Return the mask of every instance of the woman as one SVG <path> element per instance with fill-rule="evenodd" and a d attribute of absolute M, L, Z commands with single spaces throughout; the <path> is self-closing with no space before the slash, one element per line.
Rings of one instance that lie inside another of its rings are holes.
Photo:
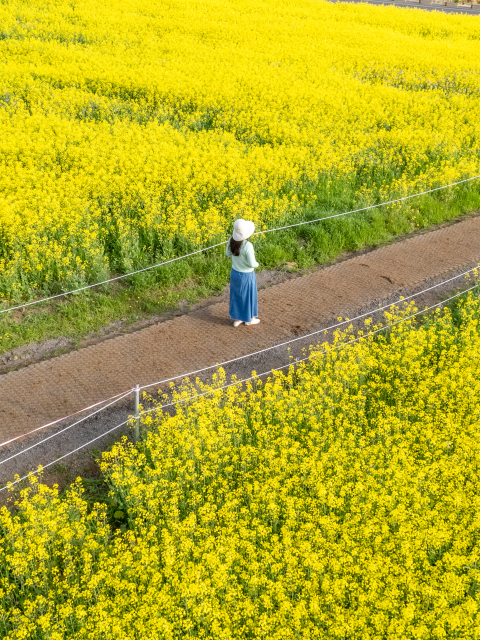
<path fill-rule="evenodd" d="M 235 220 L 233 233 L 226 247 L 226 256 L 232 259 L 232 267 L 230 281 L 230 304 L 229 313 L 235 328 L 244 322 L 248 326 L 257 324 L 261 321 L 257 318 L 258 310 L 257 287 L 254 269 L 259 266 L 255 259 L 253 245 L 246 240 L 253 234 L 255 227 L 253 222 L 241 219 Z"/>

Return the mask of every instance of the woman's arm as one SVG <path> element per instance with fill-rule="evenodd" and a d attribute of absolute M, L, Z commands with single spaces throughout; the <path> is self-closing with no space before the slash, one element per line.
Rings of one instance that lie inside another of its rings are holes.
<path fill-rule="evenodd" d="M 247 242 L 245 248 L 245 256 L 248 266 L 252 268 L 256 268 L 259 267 L 259 263 L 256 261 L 255 256 L 253 245 L 249 242 Z"/>
<path fill-rule="evenodd" d="M 230 258 L 233 256 L 233 255 L 230 249 L 230 239 L 227 243 L 225 251 L 225 255 Z"/>

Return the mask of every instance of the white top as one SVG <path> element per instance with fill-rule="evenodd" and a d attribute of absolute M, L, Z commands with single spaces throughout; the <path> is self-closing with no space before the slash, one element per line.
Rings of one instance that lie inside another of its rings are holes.
<path fill-rule="evenodd" d="M 247 273 L 251 272 L 256 268 L 260 266 L 255 259 L 254 249 L 252 243 L 247 240 L 243 241 L 240 251 L 240 256 L 234 256 L 230 250 L 230 239 L 226 245 L 225 255 L 232 259 L 232 268 L 236 271 L 243 273 Z"/>

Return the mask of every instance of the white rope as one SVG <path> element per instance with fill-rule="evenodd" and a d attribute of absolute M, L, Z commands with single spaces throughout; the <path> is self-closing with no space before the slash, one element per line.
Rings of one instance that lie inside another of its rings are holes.
<path fill-rule="evenodd" d="M 36 304 L 96 287 L 101 285 L 106 284 L 175 262 L 226 244 L 228 240 L 169 260 L 141 269 L 90 285 L 86 285 L 77 289 L 62 293 L 38 300 L 1 310 L 0 313 L 4 313 Z M 259 235 L 322 221 L 339 217 L 384 206 L 417 197 L 464 183 L 480 178 L 480 174 L 472 177 L 439 187 L 389 201 L 329 216 L 275 228 L 254 233 L 253 235 Z"/>
<path fill-rule="evenodd" d="M 227 241 L 225 241 L 185 255 L 177 257 L 161 263 L 119 276 L 97 283 L 78 288 L 77 289 L 62 293 L 42 299 L 23 304 L 3 310 L 0 310 L 0 313 L 4 313 L 21 308 L 57 298 L 105 284 L 143 272 L 186 258 L 219 246 L 226 244 Z"/>
<path fill-rule="evenodd" d="M 273 349 L 279 348 L 297 341 L 306 339 L 317 334 L 337 328 L 347 323 L 352 322 L 377 312 L 387 309 L 393 304 L 398 304 L 404 300 L 419 296 L 429 291 L 475 271 L 479 267 L 475 267 L 469 270 L 423 290 L 405 297 L 401 299 L 374 310 L 366 312 L 357 316 L 330 326 L 296 338 L 235 358 L 200 369 L 159 381 L 141 386 L 140 389 L 144 389 L 149 387 L 163 384 L 181 378 L 189 377 L 210 369 L 223 366 L 239 360 L 255 356 Z"/>
<path fill-rule="evenodd" d="M 1 465 L 32 449 L 39 445 L 44 443 L 50 439 L 68 430 L 84 421 L 100 412 L 114 404 L 127 396 L 131 393 L 131 390 L 122 396 L 110 403 L 90 414 L 82 418 L 76 422 L 57 432 L 28 447 L 5 459 L 0 461 L 0 465 Z"/>
<path fill-rule="evenodd" d="M 187 402 L 224 389 L 244 383 L 253 379 L 257 379 L 274 372 L 310 359 L 312 354 L 302 359 L 295 359 L 295 361 L 260 374 L 253 375 L 249 377 L 229 384 L 224 386 L 209 390 L 205 392 L 169 404 L 163 405 L 147 410 L 140 412 L 141 416 L 148 413 L 173 406 L 183 402 Z M 479 284 L 476 284 L 471 287 L 429 307 L 410 315 L 395 322 L 384 326 L 376 330 L 371 331 L 367 334 L 326 350 L 319 355 L 324 355 L 332 351 L 343 348 L 360 340 L 365 339 L 379 332 L 392 327 L 416 316 L 426 312 L 476 288 Z M 408 298 L 405 298 L 399 302 L 403 302 Z"/>
<path fill-rule="evenodd" d="M 319 355 L 324 355 L 334 350 L 344 348 L 360 340 L 368 338 L 375 334 L 390 328 L 426 312 L 474 289 L 479 285 L 475 285 L 446 299 L 388 325 L 379 328 L 364 335 L 329 349 Z M 145 411 L 139 415 L 143 415 L 152 411 L 158 411 L 164 408 L 204 396 L 210 393 L 214 393 L 250 380 L 258 378 L 310 359 L 312 354 L 306 357 L 260 374 L 255 375 L 203 393 L 189 398 L 180 400 L 176 402 Z M 130 416 L 127 420 L 100 435 L 81 446 L 42 467 L 44 469 L 54 464 L 94 442 L 134 419 L 134 416 Z M 33 471 L 25 476 L 7 484 L 6 486 L 0 489 L 0 492 L 13 486 L 19 482 L 28 478 L 33 473 Z"/>
<path fill-rule="evenodd" d="M 466 179 L 447 185 L 435 188 L 415 194 L 403 197 L 386 202 L 342 213 L 332 215 L 324 218 L 320 218 L 308 221 L 293 224 L 269 230 L 258 232 L 252 235 L 257 235 L 290 228 L 334 218 L 335 218 L 350 214 L 368 210 L 395 203 L 424 195 L 440 190 L 455 186 L 459 184 L 480 178 L 480 174 L 479 175 Z"/>
<path fill-rule="evenodd" d="M 131 418 L 119 424 L 95 438 L 77 448 L 62 456 L 42 467 L 44 469 L 75 453 L 84 447 L 89 445 L 129 422 L 131 419 Z M 26 479 L 30 477 L 34 472 L 33 471 L 28 474 L 18 479 L 13 482 L 9 482 L 5 487 L 0 488 L 0 492 L 13 486 L 19 482 Z"/>
<path fill-rule="evenodd" d="M 89 406 L 76 411 L 74 413 L 64 416 L 53 421 L 43 425 L 23 434 L 21 434 L 1 443 L 0 444 L 0 448 L 1 448 L 14 442 L 19 439 L 20 439 L 44 429 L 55 425 L 79 414 L 94 408 L 110 400 L 116 399 L 115 402 L 121 399 L 120 396 L 125 397 L 130 391 L 126 392 L 122 392 L 106 399 L 104 399 Z"/>

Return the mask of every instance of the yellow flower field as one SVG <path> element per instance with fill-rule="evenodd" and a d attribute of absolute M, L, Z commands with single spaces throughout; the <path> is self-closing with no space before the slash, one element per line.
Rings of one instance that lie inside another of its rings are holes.
<path fill-rule="evenodd" d="M 221 372 L 211 388 L 188 384 L 175 393 L 178 400 L 209 390 L 206 396 L 178 405 L 175 417 L 160 412 L 144 417 L 145 438 L 136 448 L 124 440 L 104 455 L 102 464 L 114 508 L 123 512 L 124 531 L 108 523 L 108 504 L 87 505 L 80 478 L 65 498 L 33 479 L 14 512 L 0 510 L 0 573 L 2 638 L 128 640 L 203 638 L 220 639 L 431 639 L 479 637 L 480 560 L 479 533 L 480 301 L 469 293 L 454 310 L 438 311 L 419 325 L 410 319 L 372 337 L 368 320 L 364 339 L 351 344 L 351 329 L 312 351 L 309 362 L 251 388 L 219 390 L 224 382 Z M 412 312 L 412 305 L 385 314 L 388 325 Z"/>
<path fill-rule="evenodd" d="M 0 5 L 0 296 L 35 295 L 35 291 L 60 290 L 102 277 L 111 272 L 126 272 L 172 254 L 181 239 L 197 247 L 228 234 L 232 220 L 239 215 L 253 219 L 260 228 L 271 228 L 288 219 L 302 219 L 314 210 L 319 215 L 410 193 L 479 173 L 480 93 L 477 22 L 473 18 L 355 5 L 336 5 L 318 0 L 260 2 L 255 0 L 47 0 L 4 0 Z"/>

